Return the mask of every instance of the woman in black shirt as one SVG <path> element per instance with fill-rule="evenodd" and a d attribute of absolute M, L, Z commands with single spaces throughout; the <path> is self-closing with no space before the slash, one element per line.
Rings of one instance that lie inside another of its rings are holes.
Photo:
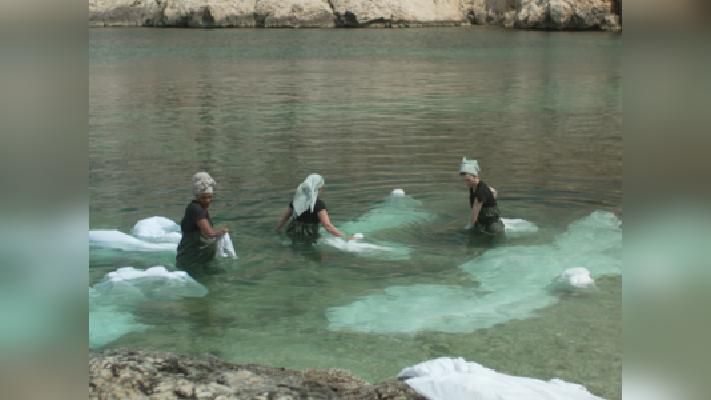
<path fill-rule="evenodd" d="M 471 211 L 470 222 L 469 228 L 474 228 L 475 231 L 486 233 L 492 235 L 504 233 L 504 226 L 500 218 L 496 197 L 496 190 L 490 187 L 479 178 L 480 169 L 476 160 L 468 160 L 464 157 L 460 166 L 460 176 L 463 176 L 465 184 L 469 189 L 470 194 L 469 199 Z"/>
<path fill-rule="evenodd" d="M 282 215 L 276 229 L 279 230 L 290 218 L 291 220 L 286 232 L 295 238 L 313 241 L 318 237 L 320 224 L 327 231 L 335 236 L 345 238 L 344 233 L 340 232 L 330 221 L 325 202 L 317 197 L 323 189 L 324 182 L 323 178 L 317 174 L 311 174 L 297 188 L 293 198 L 288 207 Z"/>
<path fill-rule="evenodd" d="M 214 259 L 217 251 L 217 239 L 228 231 L 227 227 L 215 230 L 209 214 L 208 209 L 213 199 L 213 189 L 216 182 L 207 172 L 198 172 L 193 177 L 193 191 L 195 198 L 186 208 L 181 224 L 182 237 L 177 249 L 176 266 L 181 269 L 191 269 L 204 266 L 209 262 Z"/>

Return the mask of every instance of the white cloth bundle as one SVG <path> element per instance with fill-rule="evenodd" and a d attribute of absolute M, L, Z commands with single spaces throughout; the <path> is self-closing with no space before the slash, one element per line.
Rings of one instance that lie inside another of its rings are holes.
<path fill-rule="evenodd" d="M 233 259 L 237 259 L 238 257 L 235 250 L 229 233 L 226 233 L 218 239 L 217 246 L 218 256 L 225 258 L 229 257 Z"/>

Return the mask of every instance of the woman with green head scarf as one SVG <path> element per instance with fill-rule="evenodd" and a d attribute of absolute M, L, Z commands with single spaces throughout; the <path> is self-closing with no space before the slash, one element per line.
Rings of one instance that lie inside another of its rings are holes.
<path fill-rule="evenodd" d="M 290 220 L 287 231 L 292 237 L 308 241 L 313 242 L 318 238 L 319 231 L 319 227 L 323 226 L 325 230 L 335 236 L 345 238 L 345 234 L 340 231 L 331 223 L 325 203 L 319 196 L 323 189 L 325 182 L 323 178 L 318 174 L 311 174 L 298 186 L 291 202 L 281 217 L 276 230 L 280 230 L 285 223 Z"/>
<path fill-rule="evenodd" d="M 470 221 L 467 227 L 477 232 L 485 233 L 491 235 L 496 235 L 504 233 L 504 225 L 500 218 L 500 214 L 497 203 L 497 195 L 496 190 L 488 186 L 485 182 L 480 179 L 480 169 L 477 160 L 469 160 L 464 156 L 460 165 L 459 173 L 464 179 L 465 184 L 469 189 L 469 199 L 471 211 L 470 217 Z"/>

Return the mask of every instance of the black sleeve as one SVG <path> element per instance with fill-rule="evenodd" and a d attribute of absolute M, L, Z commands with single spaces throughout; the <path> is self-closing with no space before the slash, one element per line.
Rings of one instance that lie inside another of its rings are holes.
<path fill-rule="evenodd" d="M 294 201 L 290 202 L 288 207 L 293 210 L 293 202 Z"/>
<path fill-rule="evenodd" d="M 319 212 L 323 210 L 327 210 L 325 202 L 319 199 L 318 198 L 314 206 L 314 213 L 318 214 Z"/>
<path fill-rule="evenodd" d="M 484 203 L 487 201 L 488 197 L 488 189 L 485 185 L 479 184 L 474 192 L 473 198 L 478 200 L 480 203 Z"/>
<path fill-rule="evenodd" d="M 208 219 L 208 212 L 198 204 L 192 203 L 186 211 L 186 216 L 187 220 L 195 223 L 202 219 Z"/>

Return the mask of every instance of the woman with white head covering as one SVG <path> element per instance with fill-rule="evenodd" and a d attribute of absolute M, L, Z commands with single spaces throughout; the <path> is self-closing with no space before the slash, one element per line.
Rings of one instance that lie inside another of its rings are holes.
<path fill-rule="evenodd" d="M 291 220 L 287 232 L 293 236 L 313 242 L 317 239 L 320 225 L 331 234 L 338 237 L 345 237 L 344 233 L 340 232 L 330 221 L 325 202 L 319 197 L 325 183 L 323 177 L 317 174 L 311 174 L 297 187 L 293 199 L 283 214 L 277 226 L 278 231 L 289 220 Z"/>
<path fill-rule="evenodd" d="M 467 227 L 474 230 L 476 232 L 485 233 L 489 235 L 496 235 L 504 233 L 504 226 L 501 220 L 497 202 L 497 194 L 495 189 L 488 186 L 485 182 L 480 179 L 480 168 L 477 160 L 469 160 L 464 156 L 460 165 L 459 173 L 464 179 L 464 183 L 469 189 L 469 199 L 471 211 L 470 216 L 470 222 Z"/>
<path fill-rule="evenodd" d="M 176 266 L 182 269 L 193 269 L 197 267 L 202 267 L 214 259 L 217 251 L 217 239 L 228 232 L 228 228 L 214 229 L 208 209 L 213 200 L 213 194 L 216 181 L 206 172 L 198 172 L 193 176 L 192 181 L 194 199 L 187 206 L 181 224 L 182 237 L 177 249 Z"/>

